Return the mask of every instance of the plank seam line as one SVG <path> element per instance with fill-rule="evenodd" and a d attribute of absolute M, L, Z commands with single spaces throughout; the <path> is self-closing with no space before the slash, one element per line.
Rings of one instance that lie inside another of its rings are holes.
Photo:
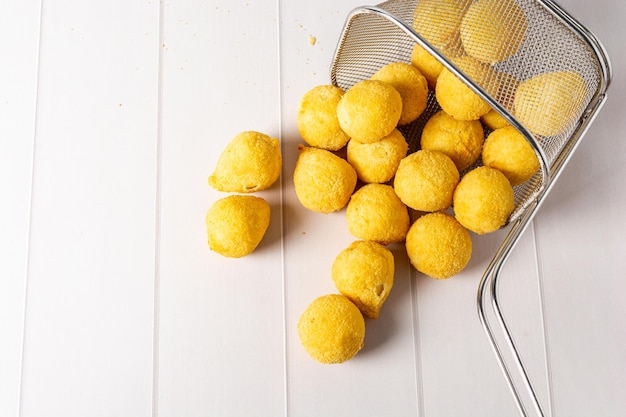
<path fill-rule="evenodd" d="M 280 219 L 281 271 L 282 310 L 283 328 L 283 411 L 284 417 L 288 417 L 290 413 L 289 388 L 288 353 L 288 326 L 287 287 L 285 261 L 285 224 L 286 220 L 284 207 L 285 203 L 284 196 L 284 172 L 284 163 L 279 182 Z M 276 0 L 277 18 L 276 22 L 277 28 L 277 40 L 278 69 L 277 74 L 279 91 L 278 98 L 278 133 L 280 140 L 282 154 L 285 155 L 284 140 L 284 119 L 283 115 L 284 97 L 284 89 L 282 83 L 283 67 L 282 52 L 283 54 L 282 28 L 281 24 L 282 16 L 282 0 Z"/>
<path fill-rule="evenodd" d="M 415 376 L 417 416 L 422 417 L 424 416 L 424 402 L 423 379 L 422 358 L 421 339 L 419 335 L 419 317 L 417 289 L 417 273 L 413 269 L 409 262 L 409 274 L 410 278 L 409 282 L 410 288 L 410 293 L 412 308 L 412 325 L 413 341 L 414 363 Z"/>
<path fill-rule="evenodd" d="M 156 152 L 155 173 L 156 184 L 155 187 L 155 221 L 154 266 L 153 309 L 153 343 L 152 352 L 153 356 L 152 371 L 152 386 L 151 417 L 158 417 L 159 405 L 158 397 L 159 389 L 159 343 L 160 339 L 159 335 L 160 319 L 160 280 L 161 224 L 162 180 L 162 126 L 163 104 L 163 62 L 164 58 L 163 53 L 164 33 L 164 2 L 159 2 L 158 21 L 158 39 L 157 100 Z"/>
<path fill-rule="evenodd" d="M 41 52 L 44 0 L 40 0 L 38 14 L 38 26 L 36 58 L 35 69 L 36 67 L 34 99 L 33 105 L 34 109 L 32 137 L 32 151 L 30 171 L 30 180 L 28 196 L 28 213 L 27 236 L 26 247 L 27 253 L 24 272 L 25 276 L 24 282 L 22 320 L 19 375 L 17 401 L 17 414 L 21 417 L 23 413 L 24 368 L 25 349 L 26 341 L 26 328 L 28 305 L 28 298 L 30 275 L 31 247 L 32 237 L 33 201 L 36 165 L 36 149 L 38 133 L 37 125 L 38 121 L 40 74 Z"/>
<path fill-rule="evenodd" d="M 554 415 L 553 405 L 552 374 L 550 363 L 550 357 L 549 340 L 547 332 L 547 322 L 545 312 L 545 296 L 543 282 L 543 272 L 541 266 L 541 259 L 539 247 L 536 221 L 533 218 L 531 232 L 532 236 L 533 248 L 535 254 L 536 270 L 537 284 L 539 295 L 539 309 L 541 321 L 541 331 L 543 342 L 545 374 L 546 375 L 547 399 L 548 403 L 546 408 L 549 417 Z"/>

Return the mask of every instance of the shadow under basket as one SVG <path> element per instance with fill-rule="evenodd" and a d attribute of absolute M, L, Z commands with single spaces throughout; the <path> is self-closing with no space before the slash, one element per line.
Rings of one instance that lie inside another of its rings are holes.
<path fill-rule="evenodd" d="M 514 188 L 515 207 L 507 222 L 511 228 L 484 273 L 477 290 L 477 305 L 479 317 L 522 416 L 545 415 L 501 310 L 498 295 L 498 280 L 503 266 L 511 252 L 604 103 L 611 76 L 611 66 L 604 48 L 592 33 L 554 2 L 547 0 L 456 1 L 452 0 L 392 0 L 375 6 L 365 6 L 354 9 L 347 17 L 331 66 L 331 82 L 345 91 L 357 82 L 368 79 L 384 65 L 395 62 L 410 63 L 413 49 L 417 43 L 466 84 L 524 136 L 538 156 L 540 168 L 531 179 Z M 546 78 L 526 112 L 532 117 L 516 117 L 515 95 L 518 87 L 523 81 L 548 73 L 561 74 L 576 74 L 583 94 L 571 94 L 569 99 L 559 102 L 558 115 L 554 121 L 545 115 L 556 90 L 564 88 L 559 77 Z M 441 108 L 431 90 L 425 112 L 413 123 L 399 127 L 409 144 L 409 153 L 418 150 L 422 130 L 427 120 Z M 458 58 L 469 52 L 467 38 L 475 33 L 480 42 L 472 44 L 472 55 L 495 50 L 501 59 L 474 68 L 458 65 Z M 494 39 L 494 21 L 507 28 L 524 26 L 523 37 L 510 36 L 504 40 Z M 471 6 L 482 2 L 482 19 L 464 20 Z M 479 165 L 480 161 L 460 174 Z M 547 124 L 547 129 L 536 128 Z"/>

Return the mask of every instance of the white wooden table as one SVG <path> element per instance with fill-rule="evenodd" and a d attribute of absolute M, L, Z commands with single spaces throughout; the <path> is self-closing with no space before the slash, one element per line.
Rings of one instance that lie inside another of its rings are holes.
<path fill-rule="evenodd" d="M 396 282 L 379 320 L 367 322 L 366 347 L 352 361 L 327 367 L 308 358 L 295 331 L 299 315 L 313 298 L 336 291 L 329 274 L 333 257 L 351 242 L 343 213 L 316 215 L 299 206 L 291 179 L 300 141 L 295 119 L 299 98 L 311 87 L 329 82 L 329 64 L 346 15 L 363 0 L 274 1 L 162 0 L 2 0 L 0 10 L 0 196 L 0 415 L 9 417 L 54 416 L 294 416 L 515 416 L 516 408 L 477 318 L 474 294 L 481 276 L 505 232 L 474 238 L 474 257 L 464 273 L 441 283 L 412 271 L 401 246 L 392 247 L 397 261 Z M 626 409 L 626 236 L 624 179 L 626 175 L 624 22 L 626 3 L 614 0 L 562 0 L 562 4 L 603 40 L 613 61 L 615 76 L 609 100 L 508 262 L 503 279 L 503 303 L 549 417 L 623 416 Z M 226 259 L 207 249 L 204 213 L 220 195 L 205 182 L 226 142 L 242 130 L 259 130 L 281 138 L 285 166 L 280 182 L 262 194 L 273 208 L 269 231 L 258 250 L 244 259 Z"/>

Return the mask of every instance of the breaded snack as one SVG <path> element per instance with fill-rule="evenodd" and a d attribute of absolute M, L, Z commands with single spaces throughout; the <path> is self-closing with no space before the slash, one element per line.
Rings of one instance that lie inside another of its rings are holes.
<path fill-rule="evenodd" d="M 236 135 L 226 147 L 220 156 L 213 174 L 208 178 L 208 182 L 211 187 L 219 191 L 246 193 L 254 192 L 269 188 L 279 177 L 282 165 L 282 156 L 278 139 L 274 138 L 262 133 L 253 131 L 247 131 Z"/>
<path fill-rule="evenodd" d="M 510 126 L 509 122 L 499 113 L 496 110 L 492 109 L 489 112 L 482 116 L 481 116 L 480 120 L 485 126 L 491 130 L 495 130 L 503 127 Z"/>
<path fill-rule="evenodd" d="M 446 279 L 462 271 L 470 260 L 472 253 L 472 241 L 469 233 L 458 221 L 448 214 L 437 212 L 423 215 L 414 222 L 407 235 L 406 242 L 406 250 L 411 263 L 417 270 L 433 278 L 440 279 Z"/>
<path fill-rule="evenodd" d="M 319 85 L 305 93 L 301 99 L 297 119 L 298 129 L 303 139 L 311 146 L 317 147 L 334 151 L 343 148 L 349 140 L 348 135 L 340 128 L 337 116 L 337 105 L 344 93 L 340 88 L 332 85 Z"/>
<path fill-rule="evenodd" d="M 396 194 L 392 186 L 383 184 L 366 184 L 353 194 L 347 206 L 346 213 L 347 225 L 351 234 L 358 238 L 377 242 L 385 245 L 404 240 L 410 224 L 408 209 Z"/>
<path fill-rule="evenodd" d="M 339 253 L 332 265 L 332 278 L 339 292 L 350 299 L 359 309 L 364 316 L 371 319 L 377 319 L 382 306 L 392 289 L 394 280 L 394 258 L 392 252 L 380 244 L 372 241 L 361 240 L 353 242 L 350 246 Z"/>
<path fill-rule="evenodd" d="M 503 61 L 515 54 L 523 43 L 528 25 L 525 13 L 514 0 L 480 0 L 472 4 L 464 15 L 460 28 L 461 39 L 466 53 L 484 62 L 492 65 Z"/>
<path fill-rule="evenodd" d="M 270 206 L 265 200 L 259 197 L 247 195 L 231 195 L 215 202 L 208 211 L 205 219 L 209 245 L 210 249 L 226 257 L 239 258 L 250 254 L 258 245 L 262 239 L 269 225 L 270 219 Z"/>
<path fill-rule="evenodd" d="M 482 161 L 484 165 L 497 169 L 507 177 L 512 186 L 520 185 L 531 178 L 540 167 L 539 161 L 532 147 L 522 134 L 518 130 L 511 126 L 507 126 L 496 130 L 489 134 L 485 142 L 482 153 Z"/>
<path fill-rule="evenodd" d="M 460 27 L 463 16 L 469 6 L 469 2 L 462 2 L 455 0 L 423 0 L 418 2 L 414 15 L 413 28 L 436 48 L 447 54 L 456 54 L 461 45 L 460 36 Z"/>
<path fill-rule="evenodd" d="M 390 134 L 396 128 L 402 112 L 402 99 L 398 91 L 389 84 L 378 80 L 363 80 L 350 87 L 341 99 L 337 107 L 337 113 L 340 126 L 347 133 L 350 138 L 363 143 L 373 143 Z"/>
<path fill-rule="evenodd" d="M 464 175 L 454 192 L 453 204 L 456 219 L 466 228 L 478 234 L 482 234 L 492 232 L 505 225 L 514 208 L 514 195 L 512 187 L 505 175 L 493 168 L 485 166 L 481 166 Z"/>
<path fill-rule="evenodd" d="M 366 144 L 354 140 L 348 141 L 347 152 L 347 160 L 355 169 L 360 180 L 366 183 L 384 183 L 392 179 L 402 158 L 406 156 L 408 149 L 408 144 L 400 131 L 395 128 L 390 135 L 377 142 Z"/>
<path fill-rule="evenodd" d="M 442 152 L 429 150 L 420 150 L 405 157 L 400 163 L 394 181 L 394 187 L 395 191 L 403 203 L 414 210 L 428 212 L 444 210 L 451 205 L 453 192 L 459 181 L 459 173 L 452 159 Z"/>
<path fill-rule="evenodd" d="M 425 78 L 426 78 L 429 89 L 434 91 L 438 77 L 444 67 L 438 60 L 420 45 L 416 44 L 413 49 L 411 57 L 411 64 L 418 68 Z"/>
<path fill-rule="evenodd" d="M 481 124 L 478 120 L 467 121 L 455 119 L 442 110 L 433 115 L 424 126 L 421 137 L 421 149 L 425 149 L 443 152 L 451 158 L 455 164 L 459 172 L 465 169 L 475 162 L 481 154 L 484 138 L 484 132 Z"/>
<path fill-rule="evenodd" d="M 540 74 L 522 82 L 517 89 L 514 101 L 514 115 L 522 124 L 534 134 L 545 136 L 555 136 L 563 133 L 577 121 L 582 111 L 587 91 L 586 85 L 583 79 L 576 71 L 558 71 Z"/>
<path fill-rule="evenodd" d="M 348 202 L 356 186 L 357 176 L 353 167 L 345 160 L 327 150 L 299 145 L 300 153 L 294 171 L 294 186 L 297 197 L 304 207 L 316 212 L 325 213 L 341 210 Z"/>
<path fill-rule="evenodd" d="M 403 125 L 411 123 L 419 117 L 426 108 L 428 96 L 428 84 L 426 79 L 417 67 L 407 63 L 399 62 L 394 62 L 384 66 L 372 75 L 371 79 L 386 82 L 396 89 L 402 98 L 402 108 L 401 115 L 398 121 L 398 125 Z"/>
<path fill-rule="evenodd" d="M 364 345 L 365 327 L 364 319 L 358 308 L 345 296 L 338 294 L 329 294 L 315 299 L 300 316 L 297 327 L 300 340 L 307 353 L 314 359 L 325 364 L 332 364 L 341 363 L 353 358 Z"/>
<path fill-rule="evenodd" d="M 491 109 L 489 105 L 460 79 L 446 68 L 444 68 L 441 73 L 438 79 L 435 91 L 436 97 L 438 102 L 444 111 L 453 117 L 460 120 L 477 120 Z"/>

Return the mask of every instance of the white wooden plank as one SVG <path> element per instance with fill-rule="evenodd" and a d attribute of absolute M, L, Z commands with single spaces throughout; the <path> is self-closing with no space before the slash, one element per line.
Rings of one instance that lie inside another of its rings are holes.
<path fill-rule="evenodd" d="M 424 408 L 426 416 L 471 415 L 497 416 L 502 415 L 515 415 L 517 411 L 505 380 L 478 319 L 476 304 L 476 292 L 479 281 L 505 235 L 506 230 L 479 236 L 472 233 L 473 249 L 472 258 L 466 269 L 459 274 L 445 281 L 437 281 L 416 272 L 416 287 L 420 345 L 423 371 Z M 529 327 L 536 322 L 541 323 L 533 308 L 537 303 L 536 287 L 535 256 L 528 239 L 524 237 L 518 244 L 505 268 L 501 281 L 501 305 L 514 333 L 524 332 L 535 343 L 527 343 L 523 340 L 516 341 L 523 353 L 532 358 L 543 353 L 542 334 L 529 334 Z M 544 387 L 541 373 L 542 367 L 529 360 L 533 374 L 540 373 L 537 377 Z M 524 312 L 520 315 L 512 314 L 517 311 Z M 515 292 L 516 297 L 510 297 Z"/>
<path fill-rule="evenodd" d="M 186 415 L 255 416 L 282 415 L 284 408 L 283 286 L 281 198 L 280 181 L 269 190 L 256 194 L 267 199 L 272 209 L 269 229 L 257 250 L 243 259 L 229 259 L 209 250 L 204 222 L 206 212 L 213 202 L 227 195 L 210 189 L 207 182 L 224 147 L 239 131 L 256 130 L 276 137 L 280 134 L 279 92 L 278 19 L 277 4 L 262 2 L 190 1 L 164 4 L 162 158 L 159 331 L 158 416 Z"/>
<path fill-rule="evenodd" d="M 285 250 L 288 411 L 289 416 L 351 415 L 368 416 L 392 415 L 397 416 L 415 416 L 418 411 L 418 388 L 416 380 L 410 270 L 403 245 L 392 245 L 396 263 L 396 273 L 394 287 L 378 319 L 366 321 L 365 347 L 356 357 L 341 365 L 322 365 L 310 358 L 301 346 L 297 332 L 297 320 L 311 301 L 321 295 L 337 292 L 330 275 L 331 265 L 337 254 L 355 239 L 348 233 L 344 211 L 326 215 L 310 212 L 302 207 L 294 193 L 292 176 L 298 154 L 297 143 L 303 143 L 296 128 L 296 114 L 300 99 L 305 92 L 317 85 L 330 83 L 329 70 L 334 50 L 348 12 L 363 3 L 353 2 L 337 4 L 330 2 L 323 4 L 283 2 L 281 11 L 282 21 L 281 77 L 283 88 L 282 113 L 285 154 Z"/>
<path fill-rule="evenodd" d="M 545 294 L 546 326 L 554 395 L 554 415 L 583 416 L 591 415 L 618 416 L 626 409 L 626 400 L 622 394 L 626 381 L 626 322 L 622 319 L 626 314 L 626 284 L 624 279 L 626 244 L 626 224 L 623 220 L 622 208 L 625 202 L 622 180 L 626 174 L 626 145 L 616 135 L 626 129 L 626 123 L 621 114 L 626 87 L 623 77 L 618 76 L 626 67 L 626 61 L 621 53 L 623 40 L 622 16 L 626 15 L 626 8 L 623 3 L 608 1 L 590 3 L 576 0 L 563 0 L 563 5 L 593 31 L 605 45 L 612 60 L 615 76 L 609 91 L 609 100 L 575 153 L 536 219 L 540 264 Z"/>
<path fill-rule="evenodd" d="M 96 416 L 149 415 L 151 410 L 155 215 L 155 157 L 157 132 L 158 4 L 135 1 L 92 2 L 60 1 L 43 5 L 39 87 L 38 94 L 35 158 L 21 410 L 22 416 Z"/>
<path fill-rule="evenodd" d="M 39 1 L 6 1 L 0 4 L 0 48 L 5 54 L 5 64 L 0 69 L 0 186 L 3 202 L 0 206 L 0 314 L 0 409 L 0 416 L 17 416 L 18 412 L 26 274 L 30 193 L 33 147 L 39 30 Z"/>

